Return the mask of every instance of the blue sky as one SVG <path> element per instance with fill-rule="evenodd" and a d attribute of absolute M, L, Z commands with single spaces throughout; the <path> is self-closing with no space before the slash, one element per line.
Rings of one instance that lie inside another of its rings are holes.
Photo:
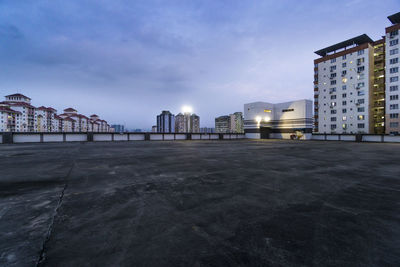
<path fill-rule="evenodd" d="M 31 96 L 34 105 L 52 106 L 60 111 L 70 106 L 87 115 L 95 113 L 112 123 L 123 123 L 129 128 L 150 128 L 155 122 L 155 116 L 162 110 L 169 110 L 177 114 L 183 105 L 190 105 L 201 118 L 201 126 L 214 126 L 214 117 L 243 110 L 243 104 L 254 101 L 279 102 L 313 97 L 313 60 L 318 57 L 312 52 L 352 37 L 365 33 L 373 39 L 379 39 L 384 33 L 384 28 L 390 25 L 387 16 L 400 11 L 400 0 L 365 1 L 357 0 L 318 1 L 314 0 L 247 1 L 205 0 L 144 0 L 61 0 L 0 0 L 0 96 L 16 92 Z"/>

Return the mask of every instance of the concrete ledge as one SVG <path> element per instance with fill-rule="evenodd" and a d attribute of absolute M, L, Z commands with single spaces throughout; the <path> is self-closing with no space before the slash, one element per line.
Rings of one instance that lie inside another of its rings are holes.
<path fill-rule="evenodd" d="M 128 134 L 124 134 L 116 133 L 114 135 L 114 141 L 128 141 Z"/>
<path fill-rule="evenodd" d="M 63 142 L 63 134 L 61 133 L 59 134 L 43 134 L 43 142 Z"/>
<path fill-rule="evenodd" d="M 186 140 L 186 134 L 175 134 L 175 140 Z"/>
<path fill-rule="evenodd" d="M 163 140 L 163 135 L 161 134 L 150 134 L 150 140 Z"/>
<path fill-rule="evenodd" d="M 38 133 L 32 134 L 14 133 L 13 136 L 13 142 L 16 143 L 24 143 L 37 142 L 41 142 L 41 135 Z"/>
<path fill-rule="evenodd" d="M 129 134 L 129 140 L 132 141 L 141 141 L 145 140 L 145 134 Z"/>
<path fill-rule="evenodd" d="M 87 141 L 87 135 L 86 133 L 84 134 L 66 134 L 65 137 L 66 138 L 65 141 L 70 142 L 78 142 L 78 141 L 80 142 Z"/>
<path fill-rule="evenodd" d="M 260 139 L 261 137 L 260 133 L 246 133 L 245 136 L 247 139 Z"/>
<path fill-rule="evenodd" d="M 384 136 L 384 142 L 400 142 L 400 136 Z"/>
<path fill-rule="evenodd" d="M 93 137 L 93 141 L 112 141 L 112 134 L 110 133 L 108 134 L 94 134 Z"/>
<path fill-rule="evenodd" d="M 213 140 L 218 140 L 219 139 L 219 135 L 217 134 L 210 134 L 210 139 Z"/>

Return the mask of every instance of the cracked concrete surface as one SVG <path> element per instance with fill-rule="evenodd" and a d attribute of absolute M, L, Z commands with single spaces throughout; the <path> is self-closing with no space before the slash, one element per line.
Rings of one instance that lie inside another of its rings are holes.
<path fill-rule="evenodd" d="M 400 260 L 400 144 L 353 143 L 308 141 L 245 140 L 241 141 L 171 141 L 104 143 L 26 144 L 0 146 L 0 266 L 144 266 L 382 266 L 399 266 Z"/>

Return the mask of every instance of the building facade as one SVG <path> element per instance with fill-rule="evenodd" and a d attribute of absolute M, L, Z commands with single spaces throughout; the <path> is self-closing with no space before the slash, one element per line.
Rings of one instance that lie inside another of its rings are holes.
<path fill-rule="evenodd" d="M 215 131 L 218 133 L 243 133 L 244 131 L 244 126 L 243 113 L 241 112 L 235 112 L 235 113 L 228 115 L 217 117 L 215 120 Z"/>
<path fill-rule="evenodd" d="M 102 131 L 106 132 L 110 131 L 110 127 L 106 121 L 102 120 L 96 115 L 90 119 L 82 114 L 78 114 L 76 110 L 72 108 L 65 109 L 63 114 L 57 115 L 57 110 L 51 107 L 40 106 L 36 108 L 31 103 L 31 99 L 28 97 L 21 94 L 13 94 L 5 96 L 5 101 L 0 102 L 0 131 L 27 132 L 73 132 Z"/>
<path fill-rule="evenodd" d="M 203 127 L 200 128 L 200 133 L 215 133 L 215 128 Z"/>
<path fill-rule="evenodd" d="M 116 124 L 112 125 L 111 124 L 111 128 L 112 128 L 114 132 L 121 133 L 122 133 L 126 130 L 125 129 L 124 125 Z"/>
<path fill-rule="evenodd" d="M 175 116 L 175 132 L 180 133 L 199 133 L 200 131 L 200 117 L 193 113 L 193 114 L 187 112 L 183 113 L 185 114 L 179 113 Z"/>
<path fill-rule="evenodd" d="M 167 111 L 162 111 L 162 113 L 161 114 L 157 116 L 157 132 L 162 133 L 174 133 L 175 131 L 175 117 L 171 112 Z"/>
<path fill-rule="evenodd" d="M 243 113 L 241 112 L 236 112 L 232 114 L 230 114 L 230 120 L 231 122 L 230 129 L 232 133 L 242 133 L 244 132 L 244 128 Z"/>
<path fill-rule="evenodd" d="M 399 94 L 398 90 L 399 84 L 399 45 L 400 13 L 387 17 L 394 24 L 386 29 L 386 34 L 382 39 L 374 41 L 364 34 L 314 52 L 321 57 L 314 61 L 314 132 L 321 133 L 343 133 L 396 134 L 400 133 L 399 108 Z"/>
<path fill-rule="evenodd" d="M 400 12 L 393 15 L 388 17 L 388 18 L 392 24 L 392 26 L 386 28 L 385 33 L 386 45 L 385 43 L 386 59 L 385 63 L 386 65 L 386 73 L 385 77 L 386 89 L 386 134 L 400 134 L 400 101 L 399 97 L 400 77 L 399 78 L 400 56 L 399 32 L 400 30 Z"/>
<path fill-rule="evenodd" d="M 302 132 L 305 136 L 310 137 L 312 133 L 313 124 L 312 113 L 312 100 L 299 100 L 297 101 L 275 104 L 264 102 L 257 102 L 246 104 L 244 106 L 244 132 L 247 138 L 254 138 L 259 139 L 288 137 L 297 131 Z"/>
<path fill-rule="evenodd" d="M 215 119 L 215 132 L 218 133 L 230 133 L 231 121 L 231 116 L 230 116 L 224 115 L 226 116 L 220 116 L 216 118 Z"/>

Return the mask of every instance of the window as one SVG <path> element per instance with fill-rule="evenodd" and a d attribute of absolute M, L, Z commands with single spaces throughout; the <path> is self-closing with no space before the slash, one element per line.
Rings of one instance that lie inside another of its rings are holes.
<path fill-rule="evenodd" d="M 347 124 L 343 124 L 342 127 L 345 131 L 347 128 Z"/>
<path fill-rule="evenodd" d="M 342 60 L 345 60 L 346 59 L 346 55 L 343 55 L 342 58 Z"/>
<path fill-rule="evenodd" d="M 344 84 L 342 87 L 342 90 L 346 90 L 347 88 L 346 84 L 345 86 Z"/>
<path fill-rule="evenodd" d="M 390 82 L 397 82 L 398 80 L 398 76 L 394 76 L 396 77 L 390 77 Z"/>
<path fill-rule="evenodd" d="M 399 53 L 399 49 L 398 48 L 390 50 L 390 55 L 394 55 Z"/>
<path fill-rule="evenodd" d="M 398 67 L 393 67 L 395 68 L 390 68 L 390 71 L 391 75 L 393 73 L 398 73 L 399 69 Z"/>
<path fill-rule="evenodd" d="M 342 71 L 342 76 L 345 76 L 347 73 L 347 71 L 345 70 Z"/>
<path fill-rule="evenodd" d="M 360 65 L 365 62 L 365 58 L 364 57 L 362 58 L 357 59 L 357 65 Z"/>
<path fill-rule="evenodd" d="M 344 115 L 342 118 L 343 121 L 346 121 L 347 119 L 346 115 L 345 117 Z"/>
<path fill-rule="evenodd" d="M 390 98 L 390 100 L 398 100 L 399 99 L 398 95 L 391 95 Z"/>
<path fill-rule="evenodd" d="M 399 40 L 397 39 L 393 40 L 390 41 L 390 46 L 393 46 L 398 44 L 399 42 Z"/>
<path fill-rule="evenodd" d="M 336 106 L 336 102 L 331 102 L 330 105 L 331 107 L 335 107 Z"/>
<path fill-rule="evenodd" d="M 342 63 L 342 68 L 344 68 L 348 65 L 346 63 Z"/>
<path fill-rule="evenodd" d="M 356 110 L 359 112 L 365 112 L 365 108 L 364 107 L 360 107 Z"/>
<path fill-rule="evenodd" d="M 336 80 L 332 80 L 331 82 L 330 80 L 330 85 L 336 85 Z"/>
<path fill-rule="evenodd" d="M 335 88 L 330 88 L 329 92 L 331 93 L 336 92 L 336 88 L 334 87 Z"/>
<path fill-rule="evenodd" d="M 331 114 L 336 114 L 338 112 L 335 110 L 331 110 Z"/>
<path fill-rule="evenodd" d="M 342 98 L 346 98 L 347 94 L 345 93 L 343 93 L 342 96 Z"/>
<path fill-rule="evenodd" d="M 359 96 L 361 96 L 365 95 L 365 91 L 363 90 L 361 90 L 357 92 L 358 97 Z"/>
<path fill-rule="evenodd" d="M 336 77 L 336 73 L 331 73 L 330 78 L 335 78 Z"/>
<path fill-rule="evenodd" d="M 359 123 L 358 126 L 358 128 L 365 128 L 365 124 L 363 123 Z"/>
<path fill-rule="evenodd" d="M 365 118 L 365 116 L 363 115 L 358 115 L 357 118 L 359 120 L 364 120 Z"/>
<path fill-rule="evenodd" d="M 357 52 L 357 55 L 363 55 L 364 54 L 364 50 L 361 50 Z"/>
<path fill-rule="evenodd" d="M 390 126 L 391 128 L 395 128 L 399 127 L 399 123 L 397 122 L 390 122 Z"/>
<path fill-rule="evenodd" d="M 332 71 L 336 70 L 336 65 L 330 67 L 330 72 L 334 72 Z"/>
<path fill-rule="evenodd" d="M 394 58 L 390 59 L 390 64 L 397 64 L 399 62 L 399 58 Z"/>
<path fill-rule="evenodd" d="M 398 35 L 398 30 L 397 30 L 390 32 L 390 37 L 393 37 Z"/>
<path fill-rule="evenodd" d="M 357 68 L 357 72 L 359 73 L 365 70 L 365 68 L 366 67 L 362 66 Z"/>
<path fill-rule="evenodd" d="M 336 122 L 337 118 L 335 117 L 331 117 L 331 122 Z"/>
<path fill-rule="evenodd" d="M 391 104 L 390 106 L 390 110 L 394 110 L 399 108 L 399 105 L 397 104 Z"/>
<path fill-rule="evenodd" d="M 358 99 L 357 103 L 360 104 L 364 104 L 365 100 L 364 102 L 364 99 Z"/>
<path fill-rule="evenodd" d="M 391 92 L 396 91 L 398 91 L 398 85 L 394 85 L 396 86 L 390 86 L 390 90 Z"/>
<path fill-rule="evenodd" d="M 334 130 L 338 127 L 334 124 L 331 125 L 331 130 Z"/>
<path fill-rule="evenodd" d="M 332 99 L 330 100 L 336 99 L 336 95 L 331 95 L 330 99 Z"/>
<path fill-rule="evenodd" d="M 346 101 L 342 101 L 342 104 L 343 106 L 348 104 L 347 103 Z"/>
<path fill-rule="evenodd" d="M 361 88 L 365 86 L 365 83 L 363 82 L 359 83 L 357 85 L 358 88 Z"/>
<path fill-rule="evenodd" d="M 342 113 L 347 113 L 347 109 L 342 109 Z"/>
<path fill-rule="evenodd" d="M 391 119 L 398 118 L 399 118 L 399 113 L 391 113 L 390 116 Z"/>
<path fill-rule="evenodd" d="M 332 60 L 329 62 L 334 63 L 336 62 L 336 58 L 332 58 L 334 59 L 330 59 Z"/>

